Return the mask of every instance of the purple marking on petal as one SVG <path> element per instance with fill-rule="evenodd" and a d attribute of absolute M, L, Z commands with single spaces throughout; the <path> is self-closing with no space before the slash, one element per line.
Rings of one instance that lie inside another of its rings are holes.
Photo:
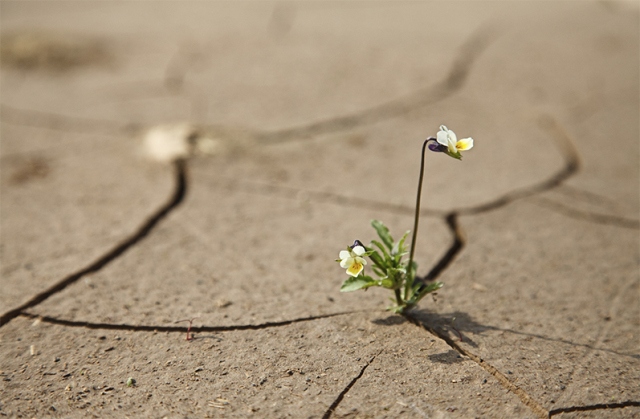
<path fill-rule="evenodd" d="M 362 243 L 362 242 L 356 239 L 353 244 L 354 245 L 350 246 L 350 249 L 352 249 L 357 246 L 362 246 L 360 247 L 366 248 Z"/>
<path fill-rule="evenodd" d="M 431 142 L 433 143 L 429 143 L 428 146 L 429 150 L 433 151 L 434 152 L 443 152 L 447 153 L 449 151 L 448 150 L 447 146 L 441 144 L 436 142 Z"/>
<path fill-rule="evenodd" d="M 441 145 L 437 143 L 429 143 L 428 146 L 429 150 L 435 152 L 441 152 Z"/>

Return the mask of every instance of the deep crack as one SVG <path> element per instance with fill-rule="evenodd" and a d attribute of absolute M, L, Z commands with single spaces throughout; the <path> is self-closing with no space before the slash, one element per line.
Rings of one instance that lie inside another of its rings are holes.
<path fill-rule="evenodd" d="M 433 86 L 418 90 L 409 96 L 380 104 L 350 115 L 341 116 L 304 125 L 272 132 L 253 132 L 255 136 L 269 143 L 285 141 L 345 130 L 395 117 L 436 102 L 430 97 L 445 98 L 463 87 L 477 58 L 489 45 L 494 35 L 486 32 L 482 35 L 474 34 L 463 46 L 446 78 Z M 169 326 L 141 326 L 122 324 L 96 323 L 65 320 L 25 312 L 88 274 L 100 270 L 148 235 L 156 225 L 184 200 L 187 189 L 186 162 L 178 160 L 175 164 L 176 176 L 176 188 L 170 200 L 153 215 L 131 236 L 87 267 L 69 276 L 19 307 L 0 316 L 0 327 L 19 315 L 46 322 L 70 327 L 141 331 L 184 332 L 187 327 Z M 474 215 L 498 209 L 520 199 L 533 196 L 560 185 L 580 169 L 580 160 L 578 154 L 569 137 L 555 120 L 548 118 L 543 121 L 559 141 L 565 161 L 564 167 L 547 180 L 532 186 L 513 190 L 487 203 L 451 211 L 423 209 L 420 215 L 444 217 L 453 236 L 453 242 L 447 251 L 422 280 L 427 281 L 435 280 L 448 268 L 464 246 L 464 237 L 458 221 L 460 215 Z M 539 417 L 548 417 L 563 413 L 640 406 L 640 402 L 634 401 L 562 408 L 547 411 L 535 400 L 498 370 L 478 356 L 460 346 L 447 335 L 421 322 L 407 312 L 404 317 L 416 325 L 443 340 L 454 350 L 471 359 L 497 379 L 505 389 L 513 393 Z M 121 131 L 132 126 L 120 122 L 67 117 L 38 111 L 24 111 L 1 105 L 0 110 L 4 122 L 63 130 L 84 132 L 90 130 Z M 413 209 L 405 206 L 323 192 L 306 192 L 315 200 L 353 207 L 364 207 L 404 214 L 412 214 Z M 191 327 L 192 332 L 213 332 L 264 329 L 354 313 L 350 311 L 253 325 L 209 326 Z M 638 221 L 600 214 L 585 213 L 542 200 L 550 207 L 566 215 L 599 223 L 638 229 L 640 225 Z M 364 374 L 366 370 L 380 352 L 372 357 L 340 393 L 322 417 L 329 418 L 349 391 Z M 166 78 L 169 87 L 180 88 L 184 82 L 184 69 L 168 66 Z M 297 193 L 296 189 L 264 184 L 258 192 L 278 193 L 295 197 Z"/>
<path fill-rule="evenodd" d="M 40 321 L 47 323 L 70 327 L 74 327 L 103 330 L 120 330 L 150 332 L 177 332 L 184 333 L 188 330 L 186 326 L 146 325 L 136 325 L 112 323 L 101 323 L 60 319 L 48 316 L 43 316 L 35 313 L 21 312 L 17 315 L 40 320 Z M 220 332 L 250 330 L 257 330 L 285 326 L 297 323 L 311 321 L 356 313 L 357 311 L 347 311 L 334 313 L 304 317 L 288 320 L 255 324 L 216 326 L 191 326 L 190 332 L 194 333 L 203 332 Z"/>
<path fill-rule="evenodd" d="M 161 220 L 165 218 L 171 211 L 181 204 L 187 192 L 187 168 L 186 161 L 177 159 L 174 163 L 175 177 L 175 186 L 174 191 L 168 202 L 164 205 L 152 215 L 139 227 L 137 231 L 88 266 L 68 276 L 44 291 L 39 293 L 23 304 L 3 314 L 0 318 L 0 328 L 14 318 L 21 314 L 22 311 L 35 306 L 79 280 L 81 278 L 88 274 L 97 272 L 114 260 L 118 258 L 133 246 L 146 237 Z"/>
<path fill-rule="evenodd" d="M 582 406 L 573 406 L 565 408 L 560 408 L 549 411 L 549 417 L 562 413 L 578 412 L 611 409 L 616 409 L 628 407 L 640 407 L 640 401 L 624 401 L 626 402 L 614 403 L 610 403 L 598 404 Z"/>
<path fill-rule="evenodd" d="M 458 253 L 461 251 L 465 244 L 463 232 L 458 222 L 458 214 L 454 212 L 447 215 L 445 218 L 447 225 L 453 237 L 453 241 L 447 251 L 427 274 L 422 280 L 428 282 L 436 280 L 440 275 L 453 261 Z"/>
<path fill-rule="evenodd" d="M 322 419 L 327 419 L 331 417 L 335 410 L 348 392 L 364 374 L 364 373 L 368 367 L 382 351 L 379 351 L 376 355 L 372 356 L 369 360 L 361 369 L 358 375 L 351 380 L 347 385 L 339 394 L 337 397 L 329 407 L 322 417 Z"/>

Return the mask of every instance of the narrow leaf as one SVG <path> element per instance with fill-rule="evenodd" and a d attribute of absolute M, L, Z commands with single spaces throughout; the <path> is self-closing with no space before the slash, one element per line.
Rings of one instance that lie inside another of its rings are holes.
<path fill-rule="evenodd" d="M 381 243 L 375 240 L 373 240 L 370 242 L 381 250 L 381 251 L 384 255 L 385 259 L 389 259 L 390 257 L 387 250 L 385 248 Z"/>
<path fill-rule="evenodd" d="M 388 228 L 381 222 L 377 220 L 372 220 L 371 225 L 377 232 L 380 238 L 385 245 L 389 250 L 393 250 L 393 239 L 389 232 Z"/>
<path fill-rule="evenodd" d="M 348 279 L 344 281 L 340 290 L 342 292 L 349 292 L 370 287 L 371 286 L 377 285 L 377 281 L 376 281 L 371 278 L 367 276 L 361 275 L 362 276 L 348 278 Z"/>
<path fill-rule="evenodd" d="M 378 252 L 374 250 L 369 256 L 369 257 L 374 263 L 377 266 L 381 269 L 385 270 L 385 263 L 383 259 L 379 254 Z"/>
<path fill-rule="evenodd" d="M 410 232 L 411 231 L 406 231 L 402 237 L 399 242 L 395 243 L 393 247 L 392 254 L 395 255 L 403 255 L 407 253 L 407 250 L 404 243 Z"/>
<path fill-rule="evenodd" d="M 421 300 L 424 296 L 428 294 L 436 291 L 441 288 L 444 284 L 441 282 L 433 282 L 435 283 L 427 284 L 423 284 L 423 285 L 416 296 L 414 296 L 415 299 L 414 304 Z"/>

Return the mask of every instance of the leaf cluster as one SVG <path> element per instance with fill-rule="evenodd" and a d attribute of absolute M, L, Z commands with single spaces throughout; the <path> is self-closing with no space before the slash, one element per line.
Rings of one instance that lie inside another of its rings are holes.
<path fill-rule="evenodd" d="M 365 246 L 366 254 L 373 263 L 372 270 L 377 279 L 363 273 L 356 277 L 351 277 L 345 280 L 341 288 L 341 292 L 349 292 L 376 286 L 393 290 L 395 295 L 394 304 L 387 309 L 401 314 L 405 309 L 409 309 L 416 305 L 426 294 L 433 292 L 442 287 L 443 283 L 437 282 L 426 284 L 420 281 L 416 283 L 415 279 L 417 268 L 417 262 L 407 261 L 405 257 L 409 252 L 406 244 L 406 240 L 410 232 L 406 231 L 399 241 L 394 241 L 387 227 L 381 222 L 377 220 L 372 220 L 371 224 L 381 240 L 372 240 L 370 246 Z"/>

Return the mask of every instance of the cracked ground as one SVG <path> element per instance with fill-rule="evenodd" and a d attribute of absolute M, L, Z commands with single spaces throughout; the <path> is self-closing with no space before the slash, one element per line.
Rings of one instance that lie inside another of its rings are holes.
<path fill-rule="evenodd" d="M 640 364 L 639 5 L 632 1 L 574 2 L 293 3 L 135 2 L 1 2 L 0 118 L 1 142 L 0 417 L 90 417 L 529 418 L 640 418 Z M 374 237 L 369 220 L 382 219 L 397 236 L 412 227 L 421 142 L 444 124 L 476 142 L 461 162 L 428 154 L 416 254 L 421 278 L 446 284 L 437 294 L 402 316 L 385 311 L 389 295 L 382 288 L 346 294 L 338 292 L 345 273 L 333 260 L 355 238 L 367 243 Z"/>

